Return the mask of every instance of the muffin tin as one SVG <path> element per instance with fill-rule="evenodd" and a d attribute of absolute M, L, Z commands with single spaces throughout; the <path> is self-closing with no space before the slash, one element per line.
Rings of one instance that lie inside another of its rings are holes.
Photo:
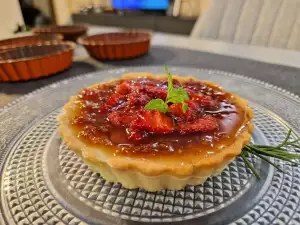
<path fill-rule="evenodd" d="M 136 31 L 132 32 L 122 32 L 99 34 L 90 36 L 82 37 L 78 39 L 78 43 L 82 44 L 86 49 L 91 57 L 101 60 L 115 60 L 133 58 L 144 54 L 148 52 L 150 47 L 151 33 L 144 31 Z"/>
<path fill-rule="evenodd" d="M 40 78 L 41 77 L 48 76 L 64 70 L 68 68 L 72 65 L 73 59 L 73 55 L 75 44 L 71 42 L 58 42 L 54 43 L 50 43 L 41 45 L 37 45 L 25 46 L 1 52 L 0 53 L 0 82 L 7 81 L 20 81 Z"/>
<path fill-rule="evenodd" d="M 77 42 L 78 37 L 79 37 L 86 34 L 88 29 L 88 27 L 84 25 L 68 25 L 64 26 L 53 26 L 41 27 L 32 29 L 32 31 L 36 34 L 59 34 L 63 35 L 64 40 Z"/>
<path fill-rule="evenodd" d="M 34 45 L 46 43 L 52 43 L 57 41 L 61 41 L 63 38 L 63 36 L 59 34 L 49 34 L 45 35 L 35 35 L 19 37 L 2 40 L 0 40 L 0 51 L 11 49 L 18 47 L 26 46 L 30 45 Z"/>

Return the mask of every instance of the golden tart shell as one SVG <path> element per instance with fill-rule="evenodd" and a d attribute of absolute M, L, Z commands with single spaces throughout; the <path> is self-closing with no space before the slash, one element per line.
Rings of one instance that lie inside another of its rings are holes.
<path fill-rule="evenodd" d="M 149 191 L 155 191 L 163 189 L 179 190 L 188 185 L 202 184 L 210 176 L 220 174 L 225 167 L 238 155 L 240 154 L 243 147 L 250 142 L 253 125 L 251 121 L 254 112 L 248 106 L 248 102 L 237 95 L 234 95 L 236 105 L 244 110 L 248 119 L 245 123 L 243 127 L 237 135 L 233 143 L 223 148 L 217 153 L 204 158 L 199 158 L 196 163 L 188 163 L 184 162 L 178 163 L 178 161 L 165 163 L 151 158 L 135 158 L 119 155 L 115 156 L 107 153 L 99 148 L 89 146 L 78 138 L 72 129 L 69 120 L 72 116 L 74 103 L 79 100 L 77 96 L 73 96 L 68 103 L 64 106 L 63 111 L 58 117 L 59 125 L 58 131 L 67 146 L 72 150 L 94 171 L 100 173 L 103 178 L 109 181 L 116 182 L 120 182 L 125 188 L 143 188 Z M 121 79 L 135 79 L 139 78 L 166 79 L 167 75 L 155 75 L 148 73 L 130 73 L 121 77 Z M 192 76 L 183 77 L 173 75 L 174 78 L 181 82 L 189 80 L 198 80 Z M 210 82 L 202 81 L 211 85 L 217 85 Z M 88 87 L 91 88 L 98 86 L 98 84 Z M 110 82 L 117 81 L 112 79 Z"/>

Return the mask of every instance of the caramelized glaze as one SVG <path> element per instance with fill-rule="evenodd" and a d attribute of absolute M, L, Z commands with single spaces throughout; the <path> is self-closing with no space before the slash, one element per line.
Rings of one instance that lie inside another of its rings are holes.
<path fill-rule="evenodd" d="M 219 87 L 192 80 L 180 84 L 177 80 L 173 81 L 174 86 L 180 86 L 197 93 L 211 97 L 218 102 L 218 108 L 213 110 L 204 110 L 201 114 L 213 116 L 218 121 L 219 128 L 212 132 L 198 132 L 183 135 L 175 131 L 170 134 L 148 134 L 147 137 L 139 142 L 133 142 L 127 139 L 128 128 L 112 126 L 107 119 L 107 115 L 101 109 L 109 97 L 115 93 L 115 88 L 122 80 L 113 82 L 99 85 L 92 88 L 81 91 L 76 102 L 74 112 L 75 116 L 71 119 L 71 123 L 77 135 L 82 141 L 91 146 L 100 148 L 114 155 L 123 155 L 133 157 L 157 157 L 164 158 L 165 156 L 186 157 L 192 157 L 196 155 L 201 155 L 205 157 L 219 151 L 224 147 L 229 145 L 234 141 L 237 134 L 245 125 L 248 121 L 244 110 L 237 106 L 234 96 L 229 93 L 225 92 Z M 166 87 L 167 82 L 147 79 L 140 79 L 135 81 L 141 83 L 153 82 L 157 87 Z M 122 106 L 121 101 L 118 107 Z"/>

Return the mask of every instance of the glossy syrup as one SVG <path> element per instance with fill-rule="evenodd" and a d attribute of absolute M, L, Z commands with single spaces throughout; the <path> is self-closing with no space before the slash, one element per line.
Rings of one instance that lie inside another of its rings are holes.
<path fill-rule="evenodd" d="M 232 95 L 215 86 L 193 81 L 182 84 L 183 87 L 192 87 L 203 94 L 212 96 L 213 99 L 218 99 L 219 103 L 219 109 L 211 111 L 205 111 L 205 114 L 212 115 L 217 119 L 219 126 L 219 130 L 208 133 L 201 133 L 201 132 L 183 135 L 175 132 L 171 134 L 149 135 L 142 141 L 138 143 L 134 143 L 128 140 L 126 134 L 127 130 L 124 128 L 118 128 L 110 125 L 106 118 L 106 114 L 101 113 L 99 110 L 109 96 L 115 92 L 115 88 L 118 82 L 101 85 L 92 89 L 86 89 L 79 94 L 80 100 L 76 105 L 76 115 L 72 120 L 73 127 L 79 138 L 87 144 L 104 150 L 115 155 L 123 155 L 133 157 L 158 157 L 163 158 L 172 156 L 176 157 L 181 156 L 191 156 L 200 155 L 204 157 L 220 151 L 226 146 L 230 145 L 235 139 L 237 132 L 244 126 L 247 121 L 245 111 L 237 106 Z"/>

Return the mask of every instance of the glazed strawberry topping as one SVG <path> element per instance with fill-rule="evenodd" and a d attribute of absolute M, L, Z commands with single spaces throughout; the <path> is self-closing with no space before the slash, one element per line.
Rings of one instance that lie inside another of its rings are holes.
<path fill-rule="evenodd" d="M 130 124 L 130 128 L 133 130 L 142 130 L 158 134 L 163 134 L 172 133 L 174 130 L 174 125 L 172 119 L 167 116 L 156 110 L 142 110 L 137 116 Z"/>
<path fill-rule="evenodd" d="M 213 131 L 217 129 L 218 129 L 218 124 L 216 118 L 215 118 L 211 116 L 205 116 L 197 118 L 194 121 L 185 123 L 183 122 L 178 123 L 178 126 L 180 134 L 185 134 L 193 132 L 206 132 Z"/>
<path fill-rule="evenodd" d="M 190 97 L 193 101 L 196 105 L 197 104 L 202 108 L 209 110 L 217 110 L 219 106 L 218 107 L 218 103 L 215 99 L 214 101 L 211 96 L 208 96 L 196 94 L 191 94 Z"/>
<path fill-rule="evenodd" d="M 192 139 L 200 141 L 199 137 L 203 134 L 214 134 L 221 130 L 221 121 L 228 112 L 227 108 L 234 109 L 228 100 L 230 96 L 218 88 L 209 86 L 200 82 L 192 81 L 180 84 L 177 80 L 173 80 L 173 86 L 184 88 L 189 95 L 189 99 L 184 101 L 188 107 L 185 113 L 182 109 L 182 103 L 168 103 L 166 113 L 156 110 L 146 110 L 145 105 L 153 99 L 160 99 L 165 101 L 168 93 L 168 85 L 166 80 L 136 79 L 138 80 L 122 80 L 111 83 L 103 84 L 93 88 L 84 90 L 78 95 L 81 101 L 78 114 L 73 120 L 73 124 L 80 128 L 79 136 L 89 139 L 94 144 L 105 142 L 103 137 L 110 137 L 110 145 L 114 143 L 121 144 L 125 144 L 129 143 L 136 144 L 140 143 L 149 144 L 156 138 L 166 137 L 167 139 L 171 137 L 185 137 L 191 134 Z M 223 104 L 227 107 L 222 108 Z M 163 148 L 161 144 L 159 148 Z"/>
<path fill-rule="evenodd" d="M 164 114 L 157 110 L 145 110 L 144 107 L 151 99 L 159 98 L 165 100 L 167 96 L 167 87 L 165 82 L 161 83 L 156 83 L 149 80 L 145 80 L 141 81 L 121 81 L 116 87 L 114 92 L 103 105 L 100 111 L 106 114 L 108 120 L 111 126 L 127 128 L 128 140 L 139 141 L 150 135 L 171 134 L 169 133 L 177 132 L 183 135 L 188 133 L 213 131 L 218 129 L 218 122 L 211 116 L 205 116 L 205 110 L 214 110 L 218 109 L 218 102 L 212 99 L 212 97 L 204 95 L 200 93 L 196 94 L 196 93 L 191 94 L 191 99 L 185 101 L 189 107 L 186 112 L 182 112 L 182 103 L 173 104 L 169 104 L 168 113 Z"/>
<path fill-rule="evenodd" d="M 120 126 L 125 127 L 133 121 L 137 119 L 137 115 L 133 113 L 126 113 L 118 111 L 114 111 L 109 114 L 108 115 L 107 120 L 114 126 Z"/>
<path fill-rule="evenodd" d="M 203 111 L 197 102 L 193 100 L 186 100 L 185 103 L 187 103 L 188 107 L 187 111 L 185 112 L 182 111 L 182 103 L 172 104 L 168 107 L 168 111 L 169 113 L 175 120 L 180 121 L 189 121 L 193 120 L 198 116 L 196 115 L 200 115 L 200 112 Z"/>

